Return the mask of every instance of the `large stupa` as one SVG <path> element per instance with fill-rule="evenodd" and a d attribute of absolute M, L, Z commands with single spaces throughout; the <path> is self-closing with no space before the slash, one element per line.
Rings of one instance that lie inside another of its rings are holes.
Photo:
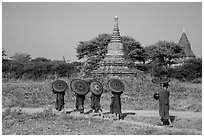
<path fill-rule="evenodd" d="M 98 69 L 93 71 L 92 73 L 95 75 L 102 75 L 104 76 L 111 75 L 115 76 L 116 74 L 117 76 L 132 75 L 136 73 L 132 71 L 127 67 L 132 63 L 133 63 L 131 59 L 124 58 L 124 48 L 122 43 L 121 40 L 118 24 L 118 18 L 119 17 L 115 16 L 114 21 L 114 27 L 113 32 L 111 36 L 111 40 L 107 47 L 108 49 L 108 51 L 105 57 L 99 64 L 100 64 Z"/>

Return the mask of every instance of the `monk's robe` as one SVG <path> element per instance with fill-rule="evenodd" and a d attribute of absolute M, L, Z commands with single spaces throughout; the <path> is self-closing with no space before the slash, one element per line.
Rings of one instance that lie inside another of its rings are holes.
<path fill-rule="evenodd" d="M 100 99 L 101 95 L 96 95 L 92 93 L 90 99 L 91 97 L 91 108 L 95 110 L 95 112 L 98 112 L 101 108 L 100 103 Z"/>
<path fill-rule="evenodd" d="M 79 110 L 80 112 L 84 112 L 84 105 L 85 95 L 82 95 L 76 94 L 76 110 Z"/>
<path fill-rule="evenodd" d="M 169 110 L 169 96 L 170 94 L 168 90 L 164 89 L 162 89 L 159 93 L 159 114 L 162 120 L 165 120 L 170 119 Z"/>
<path fill-rule="evenodd" d="M 114 114 L 113 113 L 121 115 L 122 114 L 121 109 L 121 100 L 120 95 L 121 97 L 122 92 L 119 93 L 113 92 L 112 93 L 113 96 L 111 97 L 110 112 L 110 113 Z"/>
<path fill-rule="evenodd" d="M 56 100 L 56 105 L 55 106 L 56 110 L 61 111 L 64 107 L 64 98 L 65 92 L 56 92 L 56 97 L 57 95 Z"/>

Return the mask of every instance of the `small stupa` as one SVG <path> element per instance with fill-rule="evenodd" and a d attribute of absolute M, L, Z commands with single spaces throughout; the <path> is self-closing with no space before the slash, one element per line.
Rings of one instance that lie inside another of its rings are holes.
<path fill-rule="evenodd" d="M 121 40 L 118 24 L 118 18 L 119 17 L 115 16 L 114 21 L 114 27 L 113 32 L 111 36 L 111 40 L 107 47 L 108 49 L 108 51 L 105 57 L 99 64 L 100 67 L 96 70 L 95 69 L 92 73 L 96 75 L 116 75 L 120 76 L 129 75 L 135 74 L 135 72 L 131 71 L 128 67 L 128 65 L 132 63 L 132 61 L 133 60 L 124 58 L 124 48 L 122 43 Z"/>
<path fill-rule="evenodd" d="M 191 49 L 191 45 L 188 39 L 186 33 L 184 28 L 181 36 L 181 37 L 179 41 L 179 45 L 180 43 L 185 53 L 185 58 L 187 59 L 191 58 L 195 58 L 196 57 L 192 50 Z"/>

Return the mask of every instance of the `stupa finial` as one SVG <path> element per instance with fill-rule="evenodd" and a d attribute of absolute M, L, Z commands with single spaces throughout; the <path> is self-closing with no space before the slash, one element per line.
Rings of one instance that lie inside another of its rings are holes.
<path fill-rule="evenodd" d="M 115 18 L 115 22 L 118 22 L 118 16 L 115 16 L 114 20 Z"/>
<path fill-rule="evenodd" d="M 118 18 L 119 17 L 115 16 L 114 21 L 114 27 L 118 27 Z"/>
<path fill-rule="evenodd" d="M 185 33 L 185 28 L 183 28 L 183 33 Z"/>

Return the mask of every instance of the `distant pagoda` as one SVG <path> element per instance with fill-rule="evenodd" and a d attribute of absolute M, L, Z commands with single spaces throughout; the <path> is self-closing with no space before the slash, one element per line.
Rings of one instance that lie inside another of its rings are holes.
<path fill-rule="evenodd" d="M 131 59 L 125 59 L 124 56 L 124 48 L 122 43 L 121 40 L 118 24 L 118 18 L 119 17 L 115 16 L 114 21 L 114 27 L 113 32 L 112 34 L 110 43 L 108 45 L 108 51 L 105 57 L 99 64 L 100 67 L 96 70 L 92 71 L 93 74 L 100 75 L 120 75 L 118 76 L 125 75 L 131 75 L 136 73 L 132 71 L 128 68 L 129 63 L 130 64 L 133 63 Z"/>
<path fill-rule="evenodd" d="M 185 30 L 183 30 L 183 32 L 179 41 L 179 45 L 180 43 L 185 53 L 185 58 L 187 59 L 191 58 L 195 58 L 196 57 L 192 50 L 191 49 L 191 45 L 186 35 Z"/>

